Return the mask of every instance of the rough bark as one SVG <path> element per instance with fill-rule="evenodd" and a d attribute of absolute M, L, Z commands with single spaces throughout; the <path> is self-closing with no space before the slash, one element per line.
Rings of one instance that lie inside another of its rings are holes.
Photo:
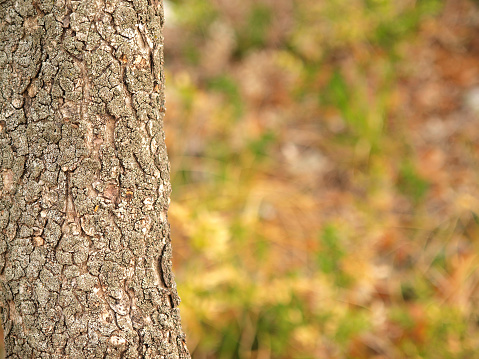
<path fill-rule="evenodd" d="M 7 358 L 189 358 L 181 327 L 178 307 L 179 301 L 171 268 L 170 232 L 167 217 L 170 191 L 169 170 L 162 121 L 164 112 L 162 31 L 163 23 L 163 6 L 161 0 L 0 0 L 0 262 L 1 306 Z"/>

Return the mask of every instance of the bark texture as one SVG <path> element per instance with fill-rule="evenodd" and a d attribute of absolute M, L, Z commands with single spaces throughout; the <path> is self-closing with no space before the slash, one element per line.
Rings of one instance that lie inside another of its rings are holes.
<path fill-rule="evenodd" d="M 171 268 L 171 246 L 167 213 L 170 192 L 169 169 L 162 123 L 164 109 L 162 32 L 163 22 L 163 6 L 161 0 L 0 0 L 0 276 L 2 312 L 7 358 L 189 358 L 181 327 L 178 307 L 179 301 Z"/>

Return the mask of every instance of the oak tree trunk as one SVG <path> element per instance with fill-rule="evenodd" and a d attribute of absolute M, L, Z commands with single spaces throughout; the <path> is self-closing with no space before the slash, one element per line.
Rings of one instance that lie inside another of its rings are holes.
<path fill-rule="evenodd" d="M 1 291 L 0 298 L 7 358 L 189 358 L 181 327 L 178 307 L 179 301 L 171 268 L 170 232 L 167 217 L 170 191 L 169 168 L 163 133 L 164 93 L 162 30 L 164 21 L 162 0 L 0 0 L 0 279 Z"/>

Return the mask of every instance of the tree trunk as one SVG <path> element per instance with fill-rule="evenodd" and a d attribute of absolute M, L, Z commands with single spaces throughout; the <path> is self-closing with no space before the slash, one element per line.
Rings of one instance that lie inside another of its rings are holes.
<path fill-rule="evenodd" d="M 162 38 L 163 8 L 162 0 L 0 0 L 0 191 L 0 295 L 7 358 L 189 358 L 181 327 L 178 307 L 179 301 L 171 268 L 170 232 L 167 217 L 170 191 L 169 168 L 163 133 L 164 90 Z"/>

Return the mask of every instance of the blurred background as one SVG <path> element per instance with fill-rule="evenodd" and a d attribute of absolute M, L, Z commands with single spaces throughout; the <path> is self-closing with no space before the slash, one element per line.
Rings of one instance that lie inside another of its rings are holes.
<path fill-rule="evenodd" d="M 167 21 L 165 30 L 167 111 L 165 129 L 172 170 L 173 193 L 169 217 L 173 234 L 174 264 L 188 346 L 194 359 L 219 358 L 376 358 L 479 358 L 479 2 L 468 0 L 165 0 Z"/>

